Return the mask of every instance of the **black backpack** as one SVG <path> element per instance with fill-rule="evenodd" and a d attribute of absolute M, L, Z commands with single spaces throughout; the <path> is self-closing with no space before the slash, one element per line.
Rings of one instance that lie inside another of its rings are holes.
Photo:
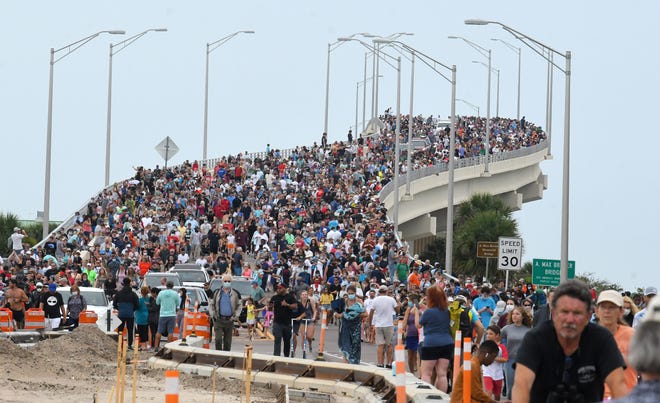
<path fill-rule="evenodd" d="M 469 315 L 470 308 L 464 308 L 460 314 L 459 325 L 459 330 L 461 331 L 462 337 L 472 337 L 474 327 Z"/>

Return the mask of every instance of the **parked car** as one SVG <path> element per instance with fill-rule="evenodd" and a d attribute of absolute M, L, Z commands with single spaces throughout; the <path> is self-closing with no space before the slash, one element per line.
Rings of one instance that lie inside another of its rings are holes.
<path fill-rule="evenodd" d="M 140 283 L 140 289 L 144 284 L 150 287 L 157 287 L 164 286 L 161 279 L 165 278 L 167 282 L 171 280 L 174 286 L 182 286 L 181 279 L 177 273 L 167 272 L 147 272 Z"/>
<path fill-rule="evenodd" d="M 251 279 L 247 277 L 239 276 L 232 276 L 232 289 L 236 290 L 240 295 L 242 300 L 250 296 L 251 283 Z M 215 277 L 210 282 L 210 289 L 214 292 L 219 289 L 222 288 L 223 282 L 221 277 Z"/>
<path fill-rule="evenodd" d="M 113 314 L 112 303 L 107 298 L 103 289 L 92 287 L 80 287 L 80 291 L 87 305 L 87 310 L 93 311 L 98 315 L 97 326 L 104 331 L 111 331 L 117 327 L 119 323 L 119 320 L 114 312 Z M 62 295 L 65 305 L 71 295 L 70 287 L 58 287 L 57 291 Z M 110 321 L 108 324 L 108 309 L 111 312 Z"/>
<path fill-rule="evenodd" d="M 203 287 L 205 283 L 209 282 L 210 278 L 208 272 L 199 266 L 186 264 L 187 265 L 177 265 L 171 269 L 170 269 L 169 273 L 176 273 L 180 278 L 184 287 L 192 286 L 195 287 Z"/>

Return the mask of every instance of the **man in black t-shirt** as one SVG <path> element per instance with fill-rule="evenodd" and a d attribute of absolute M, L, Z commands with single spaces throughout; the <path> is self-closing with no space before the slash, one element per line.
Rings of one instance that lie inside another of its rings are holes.
<path fill-rule="evenodd" d="M 280 283 L 277 287 L 277 294 L 272 297 L 271 301 L 273 305 L 273 323 L 274 349 L 273 356 L 280 356 L 283 342 L 284 357 L 288 357 L 290 354 L 291 326 L 292 310 L 297 307 L 297 301 L 292 295 L 287 292 L 287 287 Z"/>
<path fill-rule="evenodd" d="M 606 328 L 590 323 L 592 301 L 590 292 L 584 283 L 576 280 L 569 280 L 556 288 L 552 304 L 552 320 L 544 323 L 526 333 L 517 354 L 512 400 L 516 402 L 591 402 L 602 401 L 605 383 L 609 386 L 614 398 L 621 397 L 629 392 L 625 382 L 623 368 L 625 364 L 613 336 Z"/>
<path fill-rule="evenodd" d="M 66 311 L 62 295 L 56 291 L 57 287 L 55 283 L 51 283 L 49 286 L 49 291 L 43 294 L 39 308 L 44 311 L 46 330 L 51 330 L 60 327 L 62 318 L 66 318 Z"/>

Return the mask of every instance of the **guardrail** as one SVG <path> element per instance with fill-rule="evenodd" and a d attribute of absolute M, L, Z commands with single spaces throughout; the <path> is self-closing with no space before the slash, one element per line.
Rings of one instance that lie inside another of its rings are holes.
<path fill-rule="evenodd" d="M 533 154 L 543 149 L 547 148 L 548 144 L 546 140 L 540 143 L 532 146 L 522 148 L 515 150 L 496 153 L 490 156 L 489 163 L 507 160 Z M 427 167 L 423 167 L 410 172 L 410 182 L 428 176 L 437 174 L 448 170 L 448 163 L 442 163 Z M 458 159 L 454 161 L 454 168 L 457 169 L 485 164 L 485 156 L 478 156 L 476 157 L 470 157 L 462 159 Z M 379 194 L 379 198 L 382 202 L 393 190 L 393 181 L 390 181 L 382 188 Z M 405 178 L 406 174 L 400 174 L 399 184 L 402 185 L 401 179 Z"/>

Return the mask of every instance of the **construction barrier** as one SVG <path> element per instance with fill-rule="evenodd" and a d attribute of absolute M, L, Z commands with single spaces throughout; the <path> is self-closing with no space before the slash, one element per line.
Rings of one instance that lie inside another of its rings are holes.
<path fill-rule="evenodd" d="M 472 339 L 468 337 L 464 338 L 463 345 L 463 402 L 471 402 L 471 359 Z M 476 368 L 475 370 L 480 370 L 480 368 Z"/>
<path fill-rule="evenodd" d="M 322 310 L 322 322 L 320 335 L 319 348 L 317 359 L 317 360 L 321 361 L 324 360 L 324 355 L 325 333 L 327 329 L 327 311 L 324 307 Z"/>
<path fill-rule="evenodd" d="M 397 328 L 397 344 L 395 348 L 395 359 L 396 381 L 396 403 L 407 403 L 406 390 L 406 374 L 405 351 L 403 343 L 403 321 L 399 321 Z"/>
<path fill-rule="evenodd" d="M 13 313 L 10 309 L 6 308 L 0 308 L 0 331 L 5 332 L 13 332 L 15 329 L 13 319 Z"/>
<path fill-rule="evenodd" d="M 175 370 L 165 370 L 165 403 L 179 403 L 179 371 Z"/>
<path fill-rule="evenodd" d="M 79 318 L 79 324 L 87 324 L 96 325 L 98 318 L 98 313 L 97 315 L 94 311 L 88 310 L 81 312 Z"/>
<path fill-rule="evenodd" d="M 460 330 L 457 330 L 455 335 L 454 354 L 452 385 L 455 384 L 456 378 L 459 374 L 461 362 L 461 345 L 462 335 Z"/>
<path fill-rule="evenodd" d="M 35 308 L 31 308 L 26 311 L 25 316 L 25 329 L 30 330 L 45 329 L 45 315 L 42 309 Z"/>
<path fill-rule="evenodd" d="M 209 348 L 210 340 L 210 321 L 209 317 L 206 313 L 198 312 L 189 312 L 185 312 L 183 337 L 185 338 L 191 335 L 201 337 L 205 340 L 204 348 Z"/>

